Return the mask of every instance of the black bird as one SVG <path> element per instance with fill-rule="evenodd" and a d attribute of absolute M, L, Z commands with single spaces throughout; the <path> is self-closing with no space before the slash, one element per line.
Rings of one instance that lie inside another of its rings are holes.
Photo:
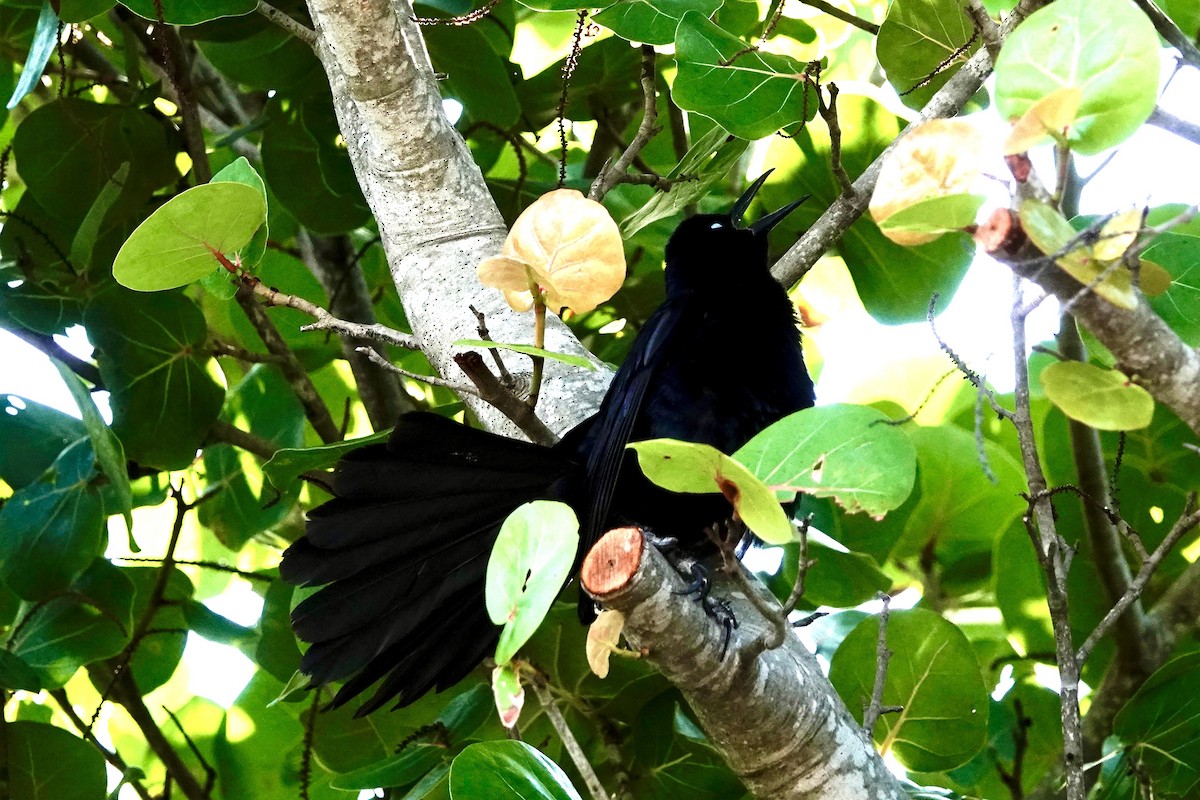
<path fill-rule="evenodd" d="M 386 445 L 363 446 L 340 461 L 333 477 L 335 498 L 310 513 L 306 533 L 285 552 L 280 568 L 282 578 L 300 586 L 328 585 L 303 600 L 291 614 L 296 636 L 311 644 L 300 665 L 312 685 L 345 680 L 331 704 L 337 707 L 385 678 L 357 714 L 367 714 L 396 696 L 398 707 L 412 703 L 431 688 L 444 689 L 464 678 L 494 647 L 500 629 L 489 620 L 483 600 L 487 560 L 501 524 L 514 508 L 536 498 L 569 502 L 582 522 L 579 561 L 606 529 L 631 522 L 678 541 L 685 555 L 701 557 L 714 551 L 704 529 L 730 519 L 733 509 L 721 495 L 679 495 L 658 488 L 642 476 L 628 442 L 665 437 L 708 444 L 730 454 L 773 421 L 814 404 L 813 387 L 803 361 L 794 309 L 786 293 L 769 273 L 767 235 L 802 199 L 743 227 L 740 219 L 769 173 L 756 180 L 726 214 L 698 215 L 681 222 L 666 247 L 666 300 L 644 324 L 595 416 L 568 432 L 555 448 L 546 448 L 466 427 L 434 414 L 403 415 Z M 581 618 L 593 610 L 581 600 Z"/>

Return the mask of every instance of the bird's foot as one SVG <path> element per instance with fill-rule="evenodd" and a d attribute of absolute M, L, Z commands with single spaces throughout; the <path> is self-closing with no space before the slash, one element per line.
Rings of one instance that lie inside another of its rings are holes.
<path fill-rule="evenodd" d="M 691 581 L 685 588 L 673 593 L 685 595 L 695 595 L 696 602 L 700 603 L 706 615 L 715 621 L 724 631 L 721 653 L 721 659 L 725 657 L 731 637 L 732 630 L 738 627 L 736 616 L 729 602 L 723 599 L 710 596 L 711 582 L 706 568 L 701 563 L 692 563 L 690 567 Z"/>

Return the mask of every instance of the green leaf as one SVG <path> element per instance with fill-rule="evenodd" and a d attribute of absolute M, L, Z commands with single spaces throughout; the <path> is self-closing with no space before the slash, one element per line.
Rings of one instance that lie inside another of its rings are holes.
<path fill-rule="evenodd" d="M 522 6 L 539 11 L 560 11 L 602 8 L 609 4 L 613 0 L 601 0 L 594 4 L 586 0 L 518 0 Z"/>
<path fill-rule="evenodd" d="M 930 296 L 935 292 L 946 298 L 952 296 L 971 263 L 974 248 L 965 234 L 944 235 L 933 242 L 915 247 L 902 246 L 889 241 L 866 214 L 852 225 L 836 246 L 854 281 L 855 288 L 870 316 L 887 325 L 925 320 Z M 776 137 L 767 144 L 766 162 L 778 167 L 760 194 L 767 208 L 776 208 L 808 193 L 813 197 L 777 226 L 777 242 L 795 242 L 842 193 L 829 168 L 830 145 L 826 126 L 807 126 L 789 141 Z M 851 175 L 860 174 L 894 141 L 901 127 L 895 115 L 871 99 L 845 93 L 839 96 L 838 107 L 843 164 Z"/>
<path fill-rule="evenodd" d="M 16 107 L 19 102 L 37 86 L 40 81 L 43 71 L 58 43 L 58 31 L 59 21 L 49 0 L 45 0 L 42 4 L 34 37 L 29 49 L 18 83 L 5 107 L 10 110 Z"/>
<path fill-rule="evenodd" d="M 118 504 L 117 509 L 125 518 L 127 529 L 132 537 L 132 493 L 122 444 L 103 419 L 89 391 L 80 379 L 66 365 L 54 358 L 50 359 L 67 385 L 80 411 L 84 426 L 91 441 L 96 460 L 109 482 Z"/>
<path fill-rule="evenodd" d="M 0 688 L 11 690 L 23 690 L 31 692 L 39 692 L 43 687 L 38 674 L 22 659 L 17 655 L 5 649 L 0 649 Z"/>
<path fill-rule="evenodd" d="M 1139 689 L 1115 718 L 1113 730 L 1132 750 L 1140 764 L 1139 775 L 1150 778 L 1156 795 L 1170 797 L 1193 797 L 1200 786 L 1200 697 L 1194 689 L 1200 677 L 1200 653 L 1190 653 L 1171 660 L 1152 675 Z"/>
<path fill-rule="evenodd" d="M 691 10 L 682 15 L 676 37 L 676 53 L 678 74 L 672 86 L 672 97 L 681 108 L 708 116 L 733 134 L 749 140 L 765 137 L 781 129 L 814 117 L 817 110 L 816 95 L 802 76 L 806 65 L 791 57 L 754 51 L 736 55 L 748 48 L 745 42 L 720 28 L 697 11 Z"/>
<path fill-rule="evenodd" d="M 262 178 L 243 155 L 223 168 L 212 177 L 209 183 L 230 182 L 241 183 L 256 189 L 261 193 L 265 204 L 267 200 L 266 187 Z M 262 226 L 257 229 L 249 242 L 241 252 L 242 265 L 248 268 L 254 267 L 261 261 L 266 249 L 269 232 L 269 226 L 265 217 Z M 229 277 L 225 270 L 225 279 Z"/>
<path fill-rule="evenodd" d="M 672 216 L 709 194 L 711 189 L 728 175 L 730 169 L 741 157 L 749 145 L 748 141 L 733 136 L 719 126 L 715 126 L 695 140 L 684 156 L 665 177 L 676 180 L 682 176 L 694 177 L 694 180 L 681 180 L 675 183 L 665 192 L 656 192 L 649 201 L 625 218 L 621 224 L 622 236 L 627 239 L 654 222 Z"/>
<path fill-rule="evenodd" d="M 903 533 L 890 554 L 895 558 L 909 558 L 917 556 L 931 546 L 938 562 L 945 567 L 972 558 L 984 558 L 992 552 L 993 544 L 1025 507 L 1019 495 L 1025 488 L 1024 474 L 1016 459 L 993 441 L 985 443 L 985 455 L 998 483 L 992 483 L 984 472 L 973 435 L 953 426 L 926 427 L 918 426 L 908 434 L 917 451 L 919 490 L 916 503 L 903 521 Z"/>
<path fill-rule="evenodd" d="M 143 18 L 149 20 L 159 19 L 159 14 L 167 24 L 192 25 L 223 17 L 243 15 L 253 12 L 258 5 L 257 0 L 206 0 L 202 3 L 195 0 L 161 0 L 161 13 L 155 0 L 122 0 L 122 4 Z"/>
<path fill-rule="evenodd" d="M 525 695 L 519 674 L 514 663 L 497 664 L 492 671 L 492 693 L 494 705 L 501 723 L 506 729 L 515 730 L 524 704 Z"/>
<path fill-rule="evenodd" d="M 1093 250 L 1057 209 L 1047 203 L 1028 197 L 1020 202 L 1018 213 L 1022 226 L 1035 246 L 1045 254 L 1055 256 L 1055 263 L 1082 284 L 1093 287 L 1094 291 L 1109 302 L 1126 309 L 1137 308 L 1138 296 L 1132 285 L 1132 273 L 1122 264 L 1101 261 L 1094 257 Z"/>
<path fill-rule="evenodd" d="M 84 22 L 106 12 L 116 4 L 111 0 L 61 0 L 59 6 L 59 16 L 62 21 L 68 23 L 79 23 Z"/>
<path fill-rule="evenodd" d="M 1129 0 L 1061 0 L 1035 12 L 1007 38 L 996 64 L 996 104 L 1001 116 L 1010 120 L 1021 117 L 1033 104 L 1055 91 L 1069 86 L 1081 90 L 1081 102 L 1074 122 L 1068 128 L 1066 138 L 1072 149 L 1091 155 L 1121 143 L 1145 122 L 1157 102 L 1160 46 L 1157 35 L 1146 15 Z"/>
<path fill-rule="evenodd" d="M 81 220 L 96 205 L 97 199 L 111 181 L 121 184 L 120 194 L 108 216 L 129 215 L 140 212 L 153 191 L 178 179 L 179 175 L 163 124 L 142 110 L 127 106 L 95 103 L 76 98 L 64 98 L 43 105 L 30 113 L 17 129 L 13 139 L 13 153 L 22 166 L 22 176 L 39 204 L 70 220 Z M 124 164 L 129 164 L 127 178 L 119 178 L 118 173 Z M 98 231 L 105 215 L 94 223 Z M 71 238 L 61 245 L 65 250 Z"/>
<path fill-rule="evenodd" d="M 1158 264 L 1171 273 L 1172 282 L 1166 293 L 1148 299 L 1150 305 L 1179 336 L 1183 341 L 1193 346 L 1200 344 L 1200 237 L 1175 233 L 1166 233 L 1159 236 L 1142 255 L 1144 259 Z"/>
<path fill-rule="evenodd" d="M 110 398 L 114 419 L 112 428 L 124 444 L 126 457 L 136 462 L 166 469 L 180 469 L 192 462 L 220 408 L 225 393 L 206 372 L 211 361 L 205 350 L 207 331 L 203 317 L 193 302 L 180 294 L 142 295 L 114 290 L 98 295 L 87 307 L 84 318 Z"/>
<path fill-rule="evenodd" d="M 366 224 L 371 214 L 359 188 L 345 147 L 338 144 L 341 136 L 329 98 L 321 98 L 302 103 L 293 103 L 285 110 L 276 99 L 268 107 L 269 126 L 264 130 L 261 148 L 264 176 L 275 197 L 305 227 L 316 233 L 325 234 L 345 233 Z"/>
<path fill-rule="evenodd" d="M 142 694 L 147 694 L 167 682 L 174 673 L 181 660 L 187 639 L 187 632 L 190 627 L 185 607 L 193 602 L 194 589 L 190 579 L 179 568 L 172 568 L 163 591 L 163 603 L 158 607 L 150 621 L 148 631 L 154 631 L 143 638 L 133 656 L 130 666 L 134 682 Z M 140 620 L 148 613 L 150 600 L 160 576 L 161 567 L 124 567 L 120 572 L 132 582 L 134 589 L 133 617 Z"/>
<path fill-rule="evenodd" d="M 265 594 L 263 611 L 259 623 L 260 635 L 252 650 L 247 647 L 247 654 L 254 662 L 281 682 L 287 682 L 297 673 L 301 656 L 295 637 L 291 629 L 289 616 L 294 588 L 281 580 L 272 580 Z M 306 678 L 302 685 L 307 685 Z"/>
<path fill-rule="evenodd" d="M 27 600 L 39 600 L 64 592 L 103 551 L 104 521 L 103 505 L 98 494 L 90 484 L 95 475 L 93 451 L 89 442 L 82 440 L 67 448 L 40 479 L 13 494 L 0 509 L 0 574 L 14 593 Z"/>
<path fill-rule="evenodd" d="M 330 784 L 332 788 L 350 791 L 370 790 L 375 788 L 406 787 L 415 783 L 437 766 L 447 757 L 447 748 L 438 745 L 423 743 L 411 743 L 400 752 L 386 759 L 335 777 Z"/>
<path fill-rule="evenodd" d="M 265 199 L 261 191 L 242 183 L 222 182 L 196 186 L 174 197 L 148 217 L 133 233 L 118 254 L 113 266 L 113 274 L 118 282 L 131 289 L 148 292 L 175 288 L 199 279 L 213 270 L 216 254 L 232 254 L 249 244 L 266 218 Z"/>
<path fill-rule="evenodd" d="M 582 800 L 561 768 L 535 748 L 523 742 L 510 740 L 499 740 L 475 743 L 467 747 L 455 758 L 450 771 L 450 792 L 452 800 L 477 800 L 482 797 L 491 800 Z"/>
<path fill-rule="evenodd" d="M 632 443 L 627 446 L 636 452 L 640 468 L 650 481 L 673 492 L 688 493 L 722 493 L 733 506 L 738 516 L 752 532 L 768 543 L 783 544 L 794 540 L 794 530 L 774 491 L 737 460 L 708 445 L 665 439 L 655 439 Z"/>
<path fill-rule="evenodd" d="M 435 69 L 446 74 L 447 78 L 438 83 L 444 97 L 454 97 L 460 101 L 469 120 L 491 123 L 507 130 L 517 123 L 520 116 L 519 102 L 509 76 L 506 60 L 495 52 L 485 36 L 474 26 L 433 26 L 425 26 L 422 33 Z"/>
<path fill-rule="evenodd" d="M 16 490 L 28 485 L 41 476 L 65 447 L 85 436 L 86 432 L 80 420 L 37 402 L 14 395 L 4 395 L 0 405 L 0 479 Z"/>
<path fill-rule="evenodd" d="M 512 343 L 503 343 L 473 339 L 461 339 L 453 342 L 453 346 L 505 349 L 533 356 L 541 356 L 591 370 L 597 370 L 595 363 L 587 357 L 551 351 L 529 345 Z"/>
<path fill-rule="evenodd" d="M 102 223 L 118 199 L 130 173 L 130 162 L 124 162 L 100 191 L 79 227 L 71 244 L 70 258 L 73 263 L 82 265 L 90 263 L 95 245 L 99 237 Z"/>
<path fill-rule="evenodd" d="M 954 768 L 968 761 L 987 741 L 988 697 L 976 657 L 965 635 L 956 626 L 934 612 L 924 609 L 892 610 L 887 627 L 887 646 L 893 653 L 887 669 L 882 704 L 903 706 L 901 713 L 881 715 L 875 730 L 875 740 L 884 754 L 890 751 L 909 769 L 930 772 Z M 871 697 L 876 671 L 876 651 L 879 627 L 878 616 L 865 619 L 846 638 L 831 660 L 829 679 L 857 720 L 861 721 L 863 701 Z"/>
<path fill-rule="evenodd" d="M 921 233 L 944 233 L 962 230 L 975 223 L 977 214 L 987 199 L 984 195 L 970 194 L 955 194 L 921 200 L 892 214 L 877 224 L 882 231 L 901 231 Z"/>
<path fill-rule="evenodd" d="M 619 36 L 630 41 L 658 45 L 674 44 L 676 29 L 680 20 L 687 11 L 694 11 L 708 19 L 722 4 L 722 0 L 620 0 L 593 17 L 596 22 L 607 27 Z"/>
<path fill-rule="evenodd" d="M 280 525 L 292 511 L 300 489 L 294 486 L 282 493 L 266 483 L 258 459 L 228 443 L 205 447 L 203 455 L 205 487 L 203 495 L 217 494 L 199 506 L 198 515 L 200 523 L 210 529 L 227 548 L 237 552 L 255 535 Z M 263 365 L 256 365 L 237 386 L 228 393 L 224 414 L 228 420 L 240 419 L 243 427 L 277 447 L 299 447 L 304 439 L 304 411 L 279 370 Z"/>
<path fill-rule="evenodd" d="M 788 498 L 799 492 L 819 497 L 832 497 L 848 511 L 880 515 L 899 506 L 910 495 L 915 477 L 916 455 L 912 444 L 902 430 L 886 423 L 888 419 L 882 412 L 869 407 L 835 404 L 799 411 L 775 423 L 754 437 L 734 455 L 757 477 Z"/>
<path fill-rule="evenodd" d="M 332 466 L 345 454 L 366 445 L 386 442 L 390 436 L 391 430 L 385 430 L 365 437 L 324 445 L 306 448 L 280 448 L 263 466 L 263 472 L 277 490 L 281 492 L 287 491 L 301 474 L 309 471 L 325 469 Z"/>
<path fill-rule="evenodd" d="M 310 45 L 259 14 L 251 14 L 240 17 L 229 17 L 209 22 L 189 30 L 190 38 L 196 39 L 200 52 L 232 83 L 265 92 L 274 91 L 290 98 L 298 98 L 313 94 L 328 93 L 328 85 L 319 61 Z M 247 126 L 252 130 L 266 121 L 260 118 Z M 241 128 L 243 135 L 251 131 Z M 217 142 L 222 146 L 229 142 Z"/>
<path fill-rule="evenodd" d="M 878 592 L 890 590 L 893 582 L 872 557 L 863 553 L 839 551 L 814 541 L 809 541 L 809 558 L 814 562 L 807 574 L 802 601 L 806 607 L 829 606 L 837 608 L 848 608 L 871 600 Z M 767 582 L 776 596 L 786 599 L 795 585 L 799 545 L 788 545 L 789 554 L 785 559 L 783 568 Z"/>
<path fill-rule="evenodd" d="M 1154 399 L 1144 388 L 1133 383 L 1123 373 L 1080 362 L 1067 361 L 1050 363 L 1042 372 L 1040 377 L 1046 396 L 1068 416 L 1099 430 L 1134 430 L 1147 427 L 1153 418 Z"/>
<path fill-rule="evenodd" d="M 502 526 L 488 562 L 485 597 L 489 615 L 493 622 L 503 626 L 495 657 L 498 664 L 507 664 L 519 648 L 533 635 L 569 576 L 579 544 L 578 521 L 572 509 L 564 503 L 552 501 L 534 501 L 522 505 L 510 514 Z"/>
<path fill-rule="evenodd" d="M 104 558 L 96 558 L 85 572 L 69 587 L 69 591 L 44 603 L 24 603 L 20 615 L 20 632 L 12 641 L 12 651 L 38 672 L 44 687 L 60 688 L 85 664 L 116 655 L 128 643 L 132 629 L 133 585 L 123 573 Z"/>
<path fill-rule="evenodd" d="M 929 100 L 957 71 L 979 47 L 978 41 L 955 57 L 947 66 L 943 64 L 975 36 L 975 28 L 957 0 L 893 0 L 880 27 L 876 43 L 876 53 L 889 81 L 900 96 L 901 101 L 911 108 L 921 109 Z M 913 88 L 927 80 L 924 86 Z"/>
<path fill-rule="evenodd" d="M 74 800 L 105 800 L 107 780 L 105 763 L 100 751 L 78 737 L 58 727 L 38 722 L 18 721 L 5 724 L 8 782 L 7 791 L 14 800 L 50 800 L 58 798 Z"/>

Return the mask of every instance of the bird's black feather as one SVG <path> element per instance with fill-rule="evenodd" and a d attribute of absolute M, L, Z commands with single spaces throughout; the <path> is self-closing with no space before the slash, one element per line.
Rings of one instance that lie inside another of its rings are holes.
<path fill-rule="evenodd" d="M 667 246 L 667 300 L 647 319 L 595 416 L 565 435 L 555 448 L 544 448 L 468 428 L 432 414 L 403 415 L 387 444 L 364 447 L 347 455 L 335 469 L 334 499 L 310 513 L 307 531 L 284 555 L 280 575 L 294 585 L 323 587 L 296 605 L 292 619 L 297 636 L 311 644 L 300 667 L 314 685 L 345 680 L 331 705 L 341 705 L 379 681 L 376 692 L 357 712 L 368 713 L 393 698 L 403 706 L 432 688 L 443 689 L 463 678 L 493 648 L 499 630 L 487 617 L 482 595 L 488 556 L 504 518 L 519 505 L 537 498 L 569 502 L 582 522 L 579 561 L 603 531 L 617 524 L 637 524 L 678 540 L 688 553 L 702 555 L 711 548 L 703 528 L 730 518 L 732 509 L 722 495 L 676 495 L 651 484 L 641 473 L 627 443 L 662 437 L 704 443 L 730 454 L 770 423 L 813 403 L 813 388 L 803 362 L 793 306 L 768 271 L 766 233 L 779 215 L 745 229 L 739 219 L 762 178 L 735 205 L 733 214 L 696 216 L 681 223 Z"/>

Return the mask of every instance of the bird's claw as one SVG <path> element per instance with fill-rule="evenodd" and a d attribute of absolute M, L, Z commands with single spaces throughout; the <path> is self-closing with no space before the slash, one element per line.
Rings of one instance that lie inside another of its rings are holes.
<path fill-rule="evenodd" d="M 693 579 L 684 589 L 672 593 L 680 595 L 695 595 L 695 601 L 700 603 L 706 615 L 715 621 L 724 631 L 721 653 L 721 659 L 725 658 L 733 630 L 738 627 L 738 622 L 729 601 L 710 596 L 711 582 L 704 566 L 698 563 L 690 565 L 690 573 Z"/>

